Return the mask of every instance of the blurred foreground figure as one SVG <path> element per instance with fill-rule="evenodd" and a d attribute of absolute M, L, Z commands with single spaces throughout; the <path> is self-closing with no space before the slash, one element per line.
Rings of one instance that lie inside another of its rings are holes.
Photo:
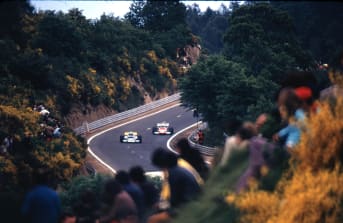
<path fill-rule="evenodd" d="M 59 219 L 60 211 L 60 201 L 58 196 L 56 192 L 48 186 L 50 182 L 49 178 L 49 174 L 46 170 L 40 169 L 35 173 L 35 182 L 36 186 L 34 186 L 32 190 L 28 193 L 22 206 L 22 213 L 28 223 L 57 223 Z"/>

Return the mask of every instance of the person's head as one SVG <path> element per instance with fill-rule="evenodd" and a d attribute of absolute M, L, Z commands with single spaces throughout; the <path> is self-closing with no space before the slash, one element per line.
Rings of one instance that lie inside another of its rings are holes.
<path fill-rule="evenodd" d="M 312 91 L 309 87 L 303 86 L 299 87 L 294 89 L 295 93 L 300 100 L 302 105 L 302 108 L 306 110 L 306 111 L 310 109 L 310 108 L 314 102 L 314 100 L 313 96 Z"/>
<path fill-rule="evenodd" d="M 297 88 L 303 86 L 310 88 L 314 97 L 317 98 L 319 97 L 319 86 L 318 81 L 314 73 L 306 71 L 294 71 L 286 74 L 284 79 L 281 83 L 281 87 L 284 88 L 288 87 L 293 88 Z"/>
<path fill-rule="evenodd" d="M 132 167 L 129 171 L 129 175 L 132 181 L 136 183 L 143 183 L 147 180 L 146 179 L 145 173 L 142 167 L 140 166 L 136 166 Z"/>
<path fill-rule="evenodd" d="M 107 180 L 104 186 L 103 195 L 103 199 L 106 204 L 112 204 L 116 196 L 123 190 L 121 185 L 117 180 L 112 178 L 112 179 Z"/>
<path fill-rule="evenodd" d="M 157 148 L 153 153 L 151 158 L 153 165 L 154 165 L 162 169 L 175 167 L 177 164 L 177 155 L 173 153 L 172 152 L 162 148 Z"/>
<path fill-rule="evenodd" d="M 176 150 L 179 154 L 183 154 L 189 152 L 187 151 L 191 150 L 191 148 L 188 142 L 187 138 L 182 138 L 178 140 L 176 144 Z"/>
<path fill-rule="evenodd" d="M 238 129 L 236 134 L 238 135 L 241 140 L 247 140 L 251 138 L 256 135 L 257 135 L 257 131 L 255 125 L 253 123 L 249 122 L 244 122 L 242 126 Z"/>
<path fill-rule="evenodd" d="M 279 95 L 278 102 L 279 111 L 282 118 L 283 119 L 285 120 L 294 115 L 296 110 L 301 107 L 301 102 L 300 100 L 295 93 L 294 89 L 290 88 L 286 88 L 282 89 Z"/>
<path fill-rule="evenodd" d="M 116 174 L 115 178 L 121 185 L 125 185 L 130 183 L 130 179 L 129 175 L 126 171 L 122 170 L 119 170 Z"/>

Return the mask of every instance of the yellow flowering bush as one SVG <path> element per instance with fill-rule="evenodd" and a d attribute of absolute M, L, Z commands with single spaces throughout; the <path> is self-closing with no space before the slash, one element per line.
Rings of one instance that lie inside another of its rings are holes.
<path fill-rule="evenodd" d="M 302 133 L 300 144 L 291 152 L 290 167 L 289 171 L 284 175 L 273 192 L 269 192 L 257 189 L 256 184 L 249 190 L 236 195 L 230 194 L 225 199 L 228 204 L 235 205 L 241 212 L 240 222 L 265 223 L 303 223 L 324 222 L 328 223 L 341 222 L 342 218 L 343 182 L 342 162 L 343 148 L 343 100 L 339 97 L 334 106 L 327 103 L 321 103 L 319 112 L 310 116 L 306 124 L 307 130 Z M 262 175 L 267 173 L 268 169 L 262 168 Z"/>

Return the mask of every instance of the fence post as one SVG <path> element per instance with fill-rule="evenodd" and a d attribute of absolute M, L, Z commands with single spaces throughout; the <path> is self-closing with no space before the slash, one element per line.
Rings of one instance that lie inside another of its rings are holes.
<path fill-rule="evenodd" d="M 89 125 L 87 121 L 84 121 L 82 125 L 84 130 L 86 130 L 84 132 L 86 136 L 89 132 Z"/>

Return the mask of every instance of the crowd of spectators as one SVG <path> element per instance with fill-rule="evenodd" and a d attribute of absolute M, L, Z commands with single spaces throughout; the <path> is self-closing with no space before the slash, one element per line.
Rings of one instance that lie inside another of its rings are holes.
<path fill-rule="evenodd" d="M 42 105 L 34 105 L 33 110 L 33 112 L 35 112 L 39 113 L 39 117 L 37 125 L 39 125 L 40 130 L 39 135 L 43 140 L 50 141 L 54 138 L 58 138 L 62 136 L 63 128 L 61 121 L 51 115 L 50 111 Z M 3 137 L 0 146 L 0 156 L 6 156 L 10 154 L 14 155 L 15 151 L 15 143 L 14 136 L 8 134 Z M 27 136 L 26 134 L 26 140 L 30 140 L 31 136 L 29 133 Z"/>
<path fill-rule="evenodd" d="M 309 72 L 303 72 L 297 71 L 287 75 L 277 95 L 275 102 L 275 110 L 268 113 L 260 114 L 255 123 L 247 122 L 242 123 L 234 135 L 227 137 L 222 155 L 219 164 L 222 167 L 226 165 L 233 151 L 238 150 L 248 150 L 249 158 L 249 162 L 248 167 L 237 182 L 236 191 L 239 192 L 248 188 L 250 179 L 260 180 L 262 176 L 262 167 L 273 168 L 273 165 L 280 165 L 288 160 L 292 152 L 300 142 L 301 136 L 304 131 L 310 131 L 306 125 L 306 120 L 312 115 L 320 111 L 320 99 L 321 92 L 328 91 L 320 88 L 313 73 Z M 283 155 L 277 157 L 276 161 L 274 153 L 278 153 Z"/>
<path fill-rule="evenodd" d="M 96 223 L 119 222 L 136 223 L 145 222 L 152 223 L 169 221 L 175 214 L 175 210 L 184 204 L 194 199 L 200 192 L 202 186 L 208 175 L 209 170 L 207 166 L 199 152 L 189 146 L 187 139 L 183 138 L 177 142 L 177 150 L 179 154 L 174 153 L 164 148 L 156 148 L 151 157 L 151 162 L 160 169 L 163 175 L 161 188 L 160 189 L 151 181 L 147 177 L 144 169 L 140 166 L 132 166 L 129 171 L 119 170 L 114 177 L 108 180 L 103 186 L 101 203 L 94 193 L 91 189 L 80 192 L 79 199 L 68 212 L 61 212 L 61 204 L 59 199 L 57 193 L 49 183 L 49 174 L 45 171 L 39 170 L 36 175 L 36 185 L 27 193 L 26 198 L 22 206 L 22 216 L 29 222 L 60 223 Z"/>
<path fill-rule="evenodd" d="M 47 141 L 51 141 L 53 137 L 54 138 L 58 138 L 61 137 L 62 133 L 63 126 L 61 122 L 56 118 L 52 116 L 49 110 L 42 105 L 34 105 L 33 110 L 34 112 L 38 112 L 40 114 L 40 118 L 39 123 L 41 129 L 40 133 L 40 137 L 47 140 Z"/>

